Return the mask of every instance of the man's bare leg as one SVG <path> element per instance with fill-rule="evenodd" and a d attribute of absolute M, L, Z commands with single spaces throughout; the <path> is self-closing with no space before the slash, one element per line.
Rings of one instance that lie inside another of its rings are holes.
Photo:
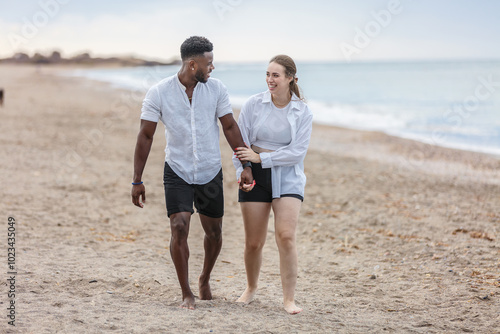
<path fill-rule="evenodd" d="M 271 203 L 257 202 L 242 202 L 240 204 L 244 221 L 245 235 L 245 247 L 244 256 L 247 279 L 247 287 L 246 289 L 237 301 L 241 303 L 250 303 L 253 299 L 257 291 L 259 274 L 262 262 L 262 250 L 266 240 L 268 223 L 271 206 Z"/>
<path fill-rule="evenodd" d="M 200 221 L 205 232 L 204 243 L 205 254 L 202 272 L 199 278 L 199 298 L 202 300 L 212 300 L 212 295 L 209 282 L 210 276 L 222 247 L 222 218 L 213 218 L 200 214 Z"/>
<path fill-rule="evenodd" d="M 178 279 L 181 287 L 183 301 L 180 307 L 188 309 L 195 309 L 195 299 L 189 285 L 188 272 L 189 246 L 188 245 L 187 240 L 189 232 L 191 213 L 189 212 L 180 212 L 170 216 L 171 235 L 170 248 L 170 252 L 177 274 Z"/>

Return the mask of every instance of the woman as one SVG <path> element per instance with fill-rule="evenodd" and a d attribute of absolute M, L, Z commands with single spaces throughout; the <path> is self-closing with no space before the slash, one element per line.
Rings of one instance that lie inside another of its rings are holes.
<path fill-rule="evenodd" d="M 239 190 L 239 200 L 242 212 L 245 230 L 245 264 L 247 276 L 247 288 L 237 302 L 250 303 L 255 296 L 262 259 L 262 250 L 266 239 L 268 220 L 272 208 L 275 219 L 275 236 L 280 256 L 280 271 L 283 289 L 284 307 L 289 314 L 298 314 L 302 309 L 295 305 L 294 296 L 297 278 L 297 253 L 295 237 L 301 203 L 304 197 L 305 177 L 303 163 L 309 143 L 312 127 L 312 113 L 302 99 L 297 83 L 295 63 L 289 56 L 279 55 L 270 60 L 268 67 L 266 80 L 269 90 L 253 96 L 243 105 L 238 122 L 243 139 L 250 147 L 238 147 L 233 160 L 239 177 L 243 168 L 239 160 L 250 161 L 256 185 L 250 192 Z"/>

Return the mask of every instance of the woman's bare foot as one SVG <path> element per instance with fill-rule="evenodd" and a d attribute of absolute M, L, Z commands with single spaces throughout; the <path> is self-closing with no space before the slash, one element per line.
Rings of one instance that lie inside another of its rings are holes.
<path fill-rule="evenodd" d="M 258 289 L 251 289 L 247 287 L 243 294 L 241 296 L 236 302 L 241 303 L 250 304 L 248 303 L 252 302 L 257 290 Z"/>
<path fill-rule="evenodd" d="M 193 310 L 195 309 L 195 299 L 193 295 L 192 295 L 184 298 L 182 304 L 179 306 L 182 308 Z"/>
<path fill-rule="evenodd" d="M 297 307 L 294 302 L 289 303 L 285 304 L 285 307 L 284 307 L 287 312 L 292 315 L 300 313 L 302 310 L 302 308 Z"/>

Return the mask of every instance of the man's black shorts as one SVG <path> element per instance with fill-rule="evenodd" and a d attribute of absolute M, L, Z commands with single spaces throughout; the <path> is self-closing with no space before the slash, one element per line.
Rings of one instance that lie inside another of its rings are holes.
<path fill-rule="evenodd" d="M 189 184 L 181 178 L 171 169 L 169 165 L 165 161 L 164 174 L 164 181 L 165 197 L 168 217 L 173 214 L 181 212 L 187 212 L 194 213 L 193 206 L 193 201 L 198 213 L 213 218 L 221 218 L 224 214 L 223 181 L 222 170 L 208 183 L 203 185 Z"/>

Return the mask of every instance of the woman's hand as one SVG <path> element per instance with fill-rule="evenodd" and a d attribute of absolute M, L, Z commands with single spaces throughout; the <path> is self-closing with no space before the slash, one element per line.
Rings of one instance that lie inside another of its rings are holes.
<path fill-rule="evenodd" d="M 235 151 L 235 154 L 239 160 L 244 161 L 249 161 L 253 163 L 261 163 L 260 155 L 247 146 L 248 147 L 237 147 Z"/>
<path fill-rule="evenodd" d="M 240 177 L 237 182 L 238 182 L 239 186 L 239 189 L 246 192 L 250 192 L 254 187 L 256 185 L 256 181 L 254 180 L 253 179 L 253 183 L 249 184 L 245 184 L 242 182 Z"/>
<path fill-rule="evenodd" d="M 253 177 L 253 172 L 251 168 L 245 168 L 242 172 L 239 179 L 238 178 L 239 189 L 244 190 L 242 191 L 248 192 L 252 190 L 256 183 Z"/>

